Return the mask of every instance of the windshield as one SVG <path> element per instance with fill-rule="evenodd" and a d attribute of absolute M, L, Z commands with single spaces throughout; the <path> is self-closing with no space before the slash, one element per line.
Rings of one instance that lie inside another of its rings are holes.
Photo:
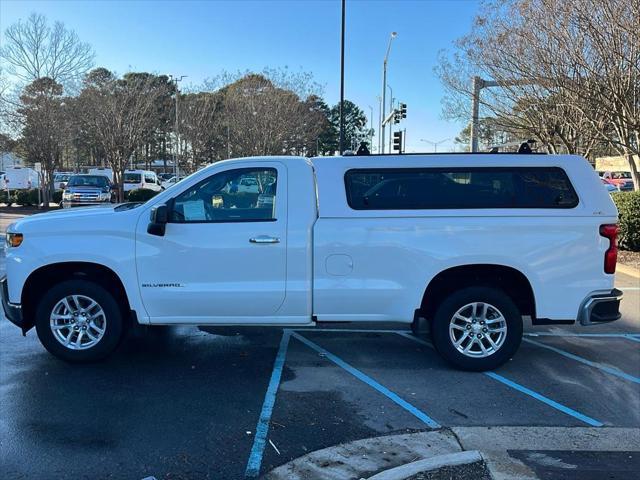
<path fill-rule="evenodd" d="M 124 178 L 124 183 L 141 183 L 141 174 L 137 173 L 125 173 Z"/>
<path fill-rule="evenodd" d="M 71 176 L 69 179 L 68 186 L 72 187 L 79 186 L 87 186 L 101 188 L 107 187 L 109 185 L 109 181 L 105 176 L 81 175 L 83 176 L 77 175 L 79 176 Z"/>
<path fill-rule="evenodd" d="M 54 179 L 55 182 L 66 182 L 69 180 L 70 176 L 69 174 L 55 174 Z"/>
<path fill-rule="evenodd" d="M 612 178 L 617 179 L 629 179 L 632 177 L 631 176 L 630 172 L 613 172 L 612 174 Z"/>

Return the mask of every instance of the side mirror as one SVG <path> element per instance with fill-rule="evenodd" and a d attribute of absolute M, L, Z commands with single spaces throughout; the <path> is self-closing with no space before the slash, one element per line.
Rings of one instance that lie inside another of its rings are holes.
<path fill-rule="evenodd" d="M 150 215 L 150 223 L 148 224 L 147 233 L 158 236 L 165 236 L 166 225 L 168 222 L 168 209 L 167 205 L 163 204 L 152 208 Z"/>

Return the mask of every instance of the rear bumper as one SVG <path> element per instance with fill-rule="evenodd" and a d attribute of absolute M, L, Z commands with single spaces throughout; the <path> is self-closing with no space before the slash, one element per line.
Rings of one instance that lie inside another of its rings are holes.
<path fill-rule="evenodd" d="M 8 288 L 7 279 L 4 275 L 0 280 L 0 293 L 2 306 L 4 313 L 8 320 L 15 324 L 17 326 L 24 330 L 24 325 L 22 312 L 21 305 L 17 304 L 13 304 L 9 302 Z"/>
<path fill-rule="evenodd" d="M 614 321 L 621 318 L 621 314 L 619 311 L 619 305 L 624 293 L 620 290 L 615 288 L 610 291 L 598 292 L 594 292 L 587 297 L 583 302 L 578 313 L 578 320 L 582 326 L 600 324 Z"/>

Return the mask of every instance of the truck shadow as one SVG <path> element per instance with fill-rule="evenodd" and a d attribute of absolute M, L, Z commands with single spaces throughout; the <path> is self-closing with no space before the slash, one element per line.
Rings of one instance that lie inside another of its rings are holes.
<path fill-rule="evenodd" d="M 104 362 L 86 365 L 70 365 L 51 356 L 29 339 L 28 365 L 8 366 L 2 376 L 3 400 L 0 410 L 4 422 L 2 438 L 19 440 L 3 442 L 3 456 L 7 471 L 29 478 L 106 478 L 106 471 L 119 471 L 119 478 L 142 478 L 152 473 L 162 478 L 170 474 L 184 475 L 188 478 L 219 478 L 220 471 L 208 471 L 216 465 L 203 466 L 193 459 L 228 456 L 227 442 L 248 452 L 253 438 L 245 432 L 255 426 L 278 347 L 279 335 L 262 335 L 260 342 L 249 341 L 242 335 L 214 335 L 195 328 L 185 329 L 160 328 L 145 335 L 128 338 L 113 356 Z M 239 472 L 228 472 L 227 478 L 240 478 Z M 230 461 L 228 468 L 245 468 Z M 201 470 L 191 471 L 197 463 Z M 28 444 L 29 452 L 26 457 L 24 449 Z"/>

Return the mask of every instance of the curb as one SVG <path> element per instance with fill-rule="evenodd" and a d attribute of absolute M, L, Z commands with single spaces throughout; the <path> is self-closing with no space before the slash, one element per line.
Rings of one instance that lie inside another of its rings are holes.
<path fill-rule="evenodd" d="M 618 272 L 637 278 L 640 278 L 640 270 L 630 266 L 618 263 L 616 267 Z"/>
<path fill-rule="evenodd" d="M 461 453 L 462 449 L 454 434 L 447 429 L 379 436 L 345 443 L 312 452 L 292 460 L 264 474 L 261 480 L 328 480 L 361 479 L 413 462 L 419 459 L 430 459 L 455 453 Z"/>
<path fill-rule="evenodd" d="M 464 451 L 456 453 L 436 456 L 431 458 L 417 461 L 396 467 L 379 473 L 369 478 L 368 480 L 403 480 L 419 473 L 431 471 L 446 467 L 450 467 L 464 465 L 479 462 L 484 460 L 481 454 L 476 450 Z"/>

